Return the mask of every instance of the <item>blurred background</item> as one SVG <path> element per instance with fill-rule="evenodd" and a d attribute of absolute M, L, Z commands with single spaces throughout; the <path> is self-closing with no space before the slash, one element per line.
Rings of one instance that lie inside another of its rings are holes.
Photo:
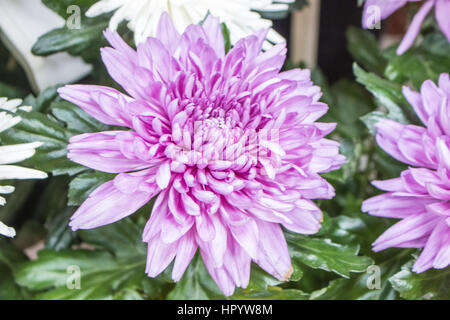
<path fill-rule="evenodd" d="M 274 21 L 275 29 L 283 35 L 288 41 L 289 57 L 292 63 L 296 64 L 303 62 L 310 68 L 318 66 L 331 83 L 342 78 L 353 78 L 352 65 L 354 61 L 347 48 L 346 32 L 350 26 L 361 27 L 362 7 L 358 6 L 358 0 L 309 0 L 307 6 L 300 11 L 295 11 L 284 19 Z M 406 29 L 407 18 L 404 10 L 400 10 L 383 22 L 382 33 L 377 30 L 371 31 L 379 40 L 382 47 L 384 48 L 400 40 Z"/>

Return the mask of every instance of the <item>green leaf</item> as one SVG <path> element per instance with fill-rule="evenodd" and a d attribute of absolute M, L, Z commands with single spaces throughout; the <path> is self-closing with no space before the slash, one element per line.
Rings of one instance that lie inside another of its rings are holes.
<path fill-rule="evenodd" d="M 28 105 L 32 106 L 33 110 L 36 111 L 40 112 L 45 113 L 47 112 L 51 104 L 58 96 L 57 89 L 61 86 L 57 85 L 56 86 L 52 86 L 47 88 L 40 93 L 36 98 L 32 95 L 27 96 L 24 101 L 24 105 Z"/>
<path fill-rule="evenodd" d="M 387 52 L 386 56 L 390 59 L 385 71 L 385 75 L 389 80 L 401 83 L 411 82 L 417 90 L 419 89 L 424 81 L 427 80 L 437 81 L 441 73 L 449 72 L 450 68 L 450 51 L 448 47 L 441 46 L 441 48 L 437 50 L 437 44 L 434 46 L 428 46 L 431 41 L 436 40 L 435 34 L 431 40 L 427 39 L 420 45 L 422 46 L 412 48 L 399 57 L 393 50 Z"/>
<path fill-rule="evenodd" d="M 358 256 L 358 247 L 344 246 L 333 242 L 329 239 L 320 238 L 316 238 L 285 232 L 292 260 L 293 265 L 299 264 L 301 269 L 302 264 L 315 269 L 321 269 L 326 271 L 333 272 L 343 277 L 349 278 L 351 272 L 365 272 L 369 266 L 373 264 L 373 261 L 370 257 Z"/>
<path fill-rule="evenodd" d="M 332 241 L 350 246 L 359 246 L 364 249 L 366 254 L 371 253 L 372 244 L 393 222 L 389 220 L 385 220 L 360 212 L 361 202 L 363 200 L 358 199 L 358 209 L 352 212 L 343 212 L 340 216 L 334 217 L 329 219 L 329 223 L 322 232 L 332 240 Z"/>
<path fill-rule="evenodd" d="M 402 270 L 389 279 L 389 280 L 396 291 L 397 290 L 402 298 L 413 300 L 423 299 L 444 300 L 450 300 L 450 267 L 441 270 L 431 269 L 420 274 L 412 272 L 412 267 L 415 261 L 410 261 L 402 267 Z"/>
<path fill-rule="evenodd" d="M 146 255 L 145 245 L 141 241 L 141 229 L 129 220 L 123 220 L 112 225 L 92 230 L 79 232 L 82 239 L 97 249 L 93 251 L 83 250 L 65 250 L 57 252 L 48 250 L 39 251 L 37 260 L 25 263 L 15 272 L 16 281 L 21 285 L 33 291 L 37 291 L 36 299 L 101 299 L 128 298 L 132 295 L 135 299 L 137 294 L 144 298 L 151 298 L 144 292 L 143 288 L 156 287 L 155 294 L 160 294 L 164 284 L 161 280 L 148 278 L 145 273 Z M 73 277 L 75 272 L 80 271 L 79 289 L 75 286 L 77 282 Z"/>
<path fill-rule="evenodd" d="M 355 83 L 345 80 L 339 80 L 332 87 L 332 91 L 334 98 L 334 104 L 330 106 L 329 113 L 323 118 L 328 121 L 337 122 L 337 127 L 335 132 L 339 134 L 344 138 L 352 140 L 361 139 L 367 134 L 359 118 L 375 108 L 372 97 L 366 91 L 363 87 Z"/>
<path fill-rule="evenodd" d="M 287 284 L 287 282 L 283 282 L 276 279 L 254 264 L 252 266 L 249 285 L 244 289 L 237 288 L 234 294 L 229 298 L 233 300 L 251 300 L 255 299 L 270 300 L 300 300 L 307 299 L 309 295 L 299 290 L 282 288 L 280 285 Z M 303 270 L 294 266 L 294 271 L 289 280 L 292 281 L 299 281 L 303 275 Z"/>
<path fill-rule="evenodd" d="M 137 290 L 129 289 L 125 289 L 120 291 L 114 295 L 113 300 L 144 300 L 144 299 L 141 293 L 140 294 Z"/>
<path fill-rule="evenodd" d="M 361 119 L 367 126 L 371 134 L 375 134 L 376 130 L 374 125 L 382 118 L 387 118 L 402 123 L 409 123 L 409 122 L 400 105 L 408 105 L 402 94 L 401 86 L 381 78 L 375 74 L 366 72 L 356 64 L 354 64 L 354 72 L 358 82 L 364 85 L 374 96 L 379 104 L 387 109 L 388 113 L 386 114 L 382 112 L 378 111 L 373 112 L 361 117 Z"/>
<path fill-rule="evenodd" d="M 84 14 L 94 3 L 95 5 L 96 0 L 42 0 L 43 4 L 44 4 L 62 17 L 66 19 L 69 15 L 67 11 L 70 6 L 74 5 L 78 6 L 81 10 L 82 14 Z"/>
<path fill-rule="evenodd" d="M 41 290 L 52 289 L 38 294 L 37 299 L 111 299 L 116 292 L 114 291 L 120 291 L 123 287 L 127 288 L 127 280 L 132 279 L 139 270 L 143 274 L 144 265 L 141 260 L 135 261 L 120 261 L 116 259 L 110 254 L 106 252 L 80 250 L 74 251 L 65 250 L 57 252 L 45 250 L 39 252 L 38 260 L 24 264 L 16 273 L 16 281 L 20 284 L 32 290 Z M 66 283 L 70 284 L 71 268 L 80 270 L 80 289 L 71 289 Z M 135 281 L 134 286 L 139 285 Z"/>
<path fill-rule="evenodd" d="M 50 172 L 54 175 L 62 175 L 66 174 L 73 175 L 85 170 L 85 168 L 72 162 L 66 157 L 67 153 L 67 146 L 69 138 L 75 133 L 66 129 L 56 121 L 38 112 L 33 111 L 29 112 L 18 111 L 17 114 L 21 116 L 22 121 L 14 127 L 2 133 L 1 138 L 4 143 L 8 144 L 27 143 L 35 141 L 43 142 L 43 145 L 36 149 L 36 153 L 32 158 L 25 161 L 26 164 L 43 171 Z"/>
<path fill-rule="evenodd" d="M 82 19 L 80 28 L 74 29 L 69 29 L 66 27 L 55 29 L 39 37 L 37 41 L 32 48 L 32 53 L 39 56 L 46 56 L 60 52 L 67 52 L 73 55 L 78 56 L 82 55 L 86 60 L 90 60 L 94 58 L 98 55 L 98 49 L 107 44 L 103 37 L 102 32 L 107 28 L 109 21 L 109 17 L 100 16 L 92 19 Z"/>
<path fill-rule="evenodd" d="M 389 112 L 389 117 L 392 119 L 402 123 L 406 123 L 408 122 L 400 106 L 406 102 L 402 93 L 401 86 L 390 82 L 381 78 L 375 74 L 366 72 L 356 64 L 354 64 L 354 73 L 358 82 L 364 85 L 375 97 L 382 106 L 386 107 Z"/>
<path fill-rule="evenodd" d="M 21 89 L 2 82 L 0 82 L 0 97 L 6 97 L 11 99 L 14 98 L 21 98 L 25 96 L 25 92 Z"/>
<path fill-rule="evenodd" d="M 332 280 L 327 287 L 316 291 L 311 294 L 311 299 L 316 300 L 392 300 L 397 298 L 397 295 L 390 282 L 389 278 L 397 272 L 408 256 L 402 253 L 397 255 L 391 253 L 390 259 L 375 265 L 370 269 L 360 275 L 353 275 L 351 279 L 347 279 L 343 278 Z M 379 287 L 376 286 L 378 275 L 380 278 Z"/>
<path fill-rule="evenodd" d="M 76 208 L 72 207 L 66 207 L 58 212 L 58 214 L 54 216 L 47 220 L 46 225 L 48 232 L 47 237 L 45 241 L 45 247 L 52 250 L 59 251 L 67 248 L 71 245 L 75 238 L 75 232 L 72 231 L 68 225 L 71 217 L 75 211 Z"/>
<path fill-rule="evenodd" d="M 407 165 L 393 158 L 383 150 L 380 148 L 376 148 L 376 154 L 374 155 L 374 159 L 380 171 L 378 176 L 383 180 L 389 179 L 396 178 L 400 176 L 401 172 L 407 169 Z"/>
<path fill-rule="evenodd" d="M 423 40 L 420 46 L 422 48 L 431 54 L 438 56 L 447 57 L 449 56 L 450 52 L 450 44 L 446 37 L 445 37 L 443 33 L 439 32 L 434 32 L 436 33 L 431 33 L 426 35 Z"/>
<path fill-rule="evenodd" d="M 89 171 L 91 172 L 83 173 L 77 176 L 71 181 L 69 186 L 68 205 L 72 206 L 76 206 L 81 205 L 94 190 L 102 184 L 112 179 L 113 179 L 114 175 L 97 171 Z"/>
<path fill-rule="evenodd" d="M 17 180 L 13 182 L 15 189 L 14 193 L 8 196 L 7 202 L 7 206 L 2 207 L 0 211 L 0 220 L 8 224 L 15 221 L 16 219 L 20 219 L 23 217 L 29 217 L 29 212 L 24 212 L 23 207 L 30 202 L 29 198 L 33 193 L 39 180 Z"/>
<path fill-rule="evenodd" d="M 225 45 L 225 52 L 228 53 L 231 48 L 232 44 L 231 43 L 230 35 L 230 31 L 226 24 L 224 23 L 221 24 L 221 25 L 223 37 L 224 37 Z"/>
<path fill-rule="evenodd" d="M 383 56 L 379 49 L 377 40 L 371 32 L 352 26 L 347 29 L 346 35 L 347 39 L 347 47 L 349 51 L 352 55 L 356 62 L 372 72 L 383 74 L 385 67 L 386 69 L 387 61 Z"/>
<path fill-rule="evenodd" d="M 83 240 L 99 249 L 107 251 L 113 254 L 117 257 L 125 258 L 131 256 L 141 256 L 145 257 L 147 252 L 146 247 L 141 238 L 142 228 L 138 225 L 129 219 L 125 219 L 120 221 L 103 227 L 90 230 L 81 230 L 77 232 Z"/>
<path fill-rule="evenodd" d="M 36 219 L 45 220 L 45 226 L 48 232 L 45 241 L 45 248 L 57 251 L 68 248 L 72 243 L 75 238 L 75 233 L 69 228 L 68 224 L 70 216 L 73 214 L 75 208 L 67 207 L 68 177 L 66 176 L 59 176 L 48 179 L 40 191 L 36 203 L 33 208 L 33 215 Z"/>
<path fill-rule="evenodd" d="M 282 282 L 278 280 L 257 266 L 256 265 L 252 265 L 249 284 L 247 288 L 244 290 L 249 291 L 260 291 L 267 290 L 268 287 L 272 286 L 276 286 L 282 283 Z"/>
<path fill-rule="evenodd" d="M 389 116 L 385 113 L 379 111 L 375 111 L 365 115 L 360 118 L 361 120 L 366 126 L 371 134 L 375 136 L 377 132 L 377 130 L 375 126 L 380 120 L 385 119 L 389 119 Z"/>
<path fill-rule="evenodd" d="M 236 300 L 308 300 L 310 295 L 300 290 L 294 289 L 285 289 L 278 287 L 269 287 L 268 290 L 245 293 L 239 291 L 229 299 Z"/>
<path fill-rule="evenodd" d="M 199 300 L 220 299 L 224 299 L 224 296 L 209 274 L 198 253 L 191 262 L 188 268 L 180 281 L 176 283 L 175 287 L 168 295 L 168 299 L 173 300 Z"/>
<path fill-rule="evenodd" d="M 78 133 L 96 132 L 105 131 L 109 129 L 110 127 L 98 121 L 89 115 L 81 108 L 73 104 L 66 101 L 56 101 L 51 104 L 50 108 L 53 115 L 59 120 L 63 121 L 66 125 L 68 129 Z"/>
<path fill-rule="evenodd" d="M 209 274 L 199 254 L 194 258 L 180 281 L 176 284 L 174 289 L 169 293 L 168 298 L 174 300 L 194 300 L 221 299 L 225 298 L 220 290 Z M 307 295 L 299 290 L 288 290 L 277 286 L 283 283 L 265 272 L 256 265 L 252 265 L 251 275 L 249 285 L 244 289 L 237 288 L 233 296 L 227 298 L 230 299 L 238 299 L 242 300 L 263 299 L 305 299 Z M 303 274 L 301 269 L 296 268 L 290 280 L 295 281 L 300 280 Z"/>
<path fill-rule="evenodd" d="M 0 239 L 0 299 L 4 300 L 15 299 L 25 299 L 29 298 L 29 294 L 26 289 L 19 287 L 14 280 L 13 273 L 21 263 L 25 262 L 27 261 L 27 257 L 5 240 Z"/>
<path fill-rule="evenodd" d="M 322 96 L 321 101 L 322 101 L 330 106 L 334 106 L 335 102 L 334 99 L 334 95 L 331 90 L 331 87 L 327 79 L 322 70 L 318 67 L 317 67 L 312 70 L 311 74 L 311 78 L 315 85 L 319 86 L 322 90 L 323 95 Z"/>
<path fill-rule="evenodd" d="M 266 290 L 270 287 L 278 286 L 279 285 L 285 283 L 275 278 L 263 270 L 257 265 L 253 264 L 251 270 L 249 285 L 242 291 L 247 292 L 262 291 Z M 294 268 L 294 271 L 289 280 L 292 281 L 299 281 L 303 276 L 303 270 L 299 268 Z"/>

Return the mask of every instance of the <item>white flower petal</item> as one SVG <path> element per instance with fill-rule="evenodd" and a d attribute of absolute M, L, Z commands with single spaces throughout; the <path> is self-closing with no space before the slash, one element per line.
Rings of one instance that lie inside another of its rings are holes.
<path fill-rule="evenodd" d="M 21 117 L 17 116 L 14 116 L 6 112 L 0 112 L 0 132 L 2 132 L 14 126 L 21 121 Z"/>
<path fill-rule="evenodd" d="M 241 38 L 248 36 L 264 28 L 272 27 L 272 22 L 261 17 L 255 10 L 262 12 L 281 12 L 289 9 L 289 4 L 296 2 L 292 0 L 228 0 L 224 1 L 212 0 L 100 0 L 87 11 L 86 15 L 92 17 L 116 10 L 110 21 L 110 28 L 116 29 L 120 22 L 125 20 L 129 22 L 128 27 L 135 32 L 135 43 L 140 43 L 150 36 L 155 36 L 159 19 L 163 12 L 168 12 L 178 32 L 182 33 L 188 25 L 199 23 L 209 12 L 213 15 L 219 17 L 221 21 L 226 23 L 231 33 L 231 40 L 234 44 Z M 266 50 L 275 44 L 286 40 L 272 29 L 269 33 L 269 37 L 264 46 Z"/>
<path fill-rule="evenodd" d="M 0 194 L 9 194 L 14 192 L 15 188 L 14 186 L 0 186 Z"/>
<path fill-rule="evenodd" d="M 8 164 L 20 162 L 31 157 L 35 154 L 35 149 L 43 144 L 40 142 L 32 142 L 34 143 L 19 144 L 15 145 L 1 146 L 0 149 L 0 164 Z"/>
<path fill-rule="evenodd" d="M 46 173 L 41 171 L 6 164 L 20 162 L 31 157 L 35 154 L 35 149 L 43 144 L 40 142 L 31 142 L 33 143 L 28 143 L 4 146 L 0 146 L 0 180 L 19 179 L 42 179 L 47 177 Z M 12 114 L 4 111 L 0 113 L 0 132 L 9 129 L 21 121 L 21 117 Z M 0 108 L 14 113 L 19 109 L 26 111 L 30 111 L 31 107 L 25 106 L 19 107 L 22 102 L 22 99 L 16 99 L 10 100 L 0 97 Z M 15 230 L 6 226 L 0 222 L 0 234 L 1 234 L 11 237 L 15 236 Z M 14 192 L 15 188 L 12 186 L 0 186 L 0 194 L 8 194 Z M 6 202 L 5 198 L 0 197 L 0 205 L 3 206 Z"/>
<path fill-rule="evenodd" d="M 21 167 L 17 166 L 7 165 L 0 165 L 0 180 L 8 179 L 42 179 L 47 178 L 47 174 L 44 172 L 38 170 Z"/>
<path fill-rule="evenodd" d="M 22 101 L 21 99 L 14 99 L 8 100 L 5 98 L 1 98 L 7 100 L 0 100 L 0 108 L 3 109 L 14 112 L 18 109 L 16 108 L 21 105 Z"/>
<path fill-rule="evenodd" d="M 32 107 L 30 106 L 22 106 L 17 109 L 27 112 L 30 112 L 32 109 Z"/>
<path fill-rule="evenodd" d="M 15 237 L 16 234 L 15 229 L 7 226 L 0 221 L 0 235 L 1 235 L 9 237 Z"/>

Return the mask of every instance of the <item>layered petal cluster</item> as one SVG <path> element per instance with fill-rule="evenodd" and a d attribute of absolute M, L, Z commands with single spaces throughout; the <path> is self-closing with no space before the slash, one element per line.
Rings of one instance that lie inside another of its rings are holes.
<path fill-rule="evenodd" d="M 311 199 L 328 199 L 334 197 L 334 189 L 318 174 L 339 168 L 345 160 L 338 152 L 339 143 L 323 138 L 335 129 L 335 124 L 314 122 L 327 112 L 327 106 L 319 101 L 321 90 L 311 82 L 309 69 L 279 72 L 285 60 L 286 44 L 280 44 L 263 53 L 261 49 L 267 30 L 242 39 L 226 54 L 220 20 L 209 15 L 202 25 L 190 25 L 181 36 L 174 27 L 167 14 L 162 15 L 156 38 L 150 37 L 134 51 L 114 32 L 106 30 L 105 35 L 113 47 L 102 49 L 102 58 L 110 74 L 129 94 L 124 94 L 111 88 L 87 85 L 69 85 L 59 90 L 61 97 L 78 105 L 95 118 L 107 124 L 125 127 L 129 130 L 82 134 L 72 138 L 69 147 L 69 159 L 93 169 L 118 174 L 115 178 L 96 189 L 72 217 L 70 225 L 74 230 L 93 228 L 117 221 L 131 214 L 157 195 L 151 216 L 143 232 L 143 240 L 148 243 L 147 274 L 156 277 L 175 259 L 172 276 L 175 281 L 179 280 L 198 249 L 212 277 L 226 295 L 231 295 L 236 286 L 247 287 L 252 260 L 278 279 L 287 280 L 293 271 L 282 227 L 296 233 L 313 234 L 319 230 L 323 214 Z"/>
<path fill-rule="evenodd" d="M 366 0 L 363 16 L 363 28 L 370 28 L 379 23 L 381 19 L 384 19 L 388 17 L 397 10 L 405 5 L 409 2 L 424 2 L 420 9 L 414 17 L 405 36 L 397 50 L 397 54 L 401 55 L 407 51 L 411 47 L 418 35 L 423 22 L 431 10 L 435 7 L 435 16 L 440 28 L 450 42 L 450 21 L 449 17 L 450 13 L 450 0 L 378 0 Z"/>
<path fill-rule="evenodd" d="M 224 1 L 212 0 L 100 0 L 87 11 L 86 15 L 92 17 L 116 10 L 110 21 L 110 28 L 115 30 L 122 21 L 129 21 L 128 26 L 134 33 L 136 43 L 143 43 L 148 36 L 157 36 L 157 28 L 160 17 L 165 12 L 169 13 L 177 30 L 180 34 L 191 24 L 196 24 L 203 20 L 208 13 L 220 17 L 221 21 L 226 23 L 230 30 L 232 44 L 236 43 L 239 39 L 248 36 L 257 31 L 264 28 L 270 28 L 272 24 L 271 20 L 263 19 L 259 13 L 254 10 L 261 12 L 269 11 L 273 12 L 286 11 L 295 0 L 228 0 Z M 267 36 L 268 40 L 264 44 L 265 49 L 269 48 L 272 43 L 279 43 L 284 41 L 283 37 L 271 28 Z"/>
<path fill-rule="evenodd" d="M 47 177 L 47 173 L 36 170 L 12 165 L 9 164 L 20 162 L 31 157 L 35 154 L 35 149 L 43 144 L 39 142 L 35 142 L 31 143 L 13 145 L 0 146 L 0 180 L 23 179 L 42 179 Z M 20 116 L 13 115 L 19 109 L 26 111 L 30 111 L 31 107 L 20 107 L 22 100 L 18 99 L 9 100 L 6 98 L 0 98 L 0 133 L 18 124 L 21 120 Z M 9 237 L 14 237 L 16 233 L 14 229 L 0 222 L 0 234 Z M 13 186 L 1 185 L 0 188 L 0 194 L 9 194 L 15 191 Z M 5 198 L 0 196 L 0 205 L 3 206 L 6 202 Z"/>
<path fill-rule="evenodd" d="M 389 120 L 382 120 L 377 125 L 377 143 L 394 158 L 411 166 L 401 174 L 399 178 L 383 181 L 373 181 L 374 186 L 387 192 L 363 202 L 363 211 L 376 216 L 402 219 L 379 237 L 374 244 L 374 250 L 379 251 L 390 247 L 413 248 L 424 248 L 414 266 L 413 270 L 419 273 L 431 268 L 441 269 L 447 267 L 450 263 L 450 115 L 450 79 L 448 74 L 441 74 L 438 86 L 429 80 L 423 83 L 420 93 L 413 91 L 406 87 L 402 91 L 425 126 L 405 125 Z"/>

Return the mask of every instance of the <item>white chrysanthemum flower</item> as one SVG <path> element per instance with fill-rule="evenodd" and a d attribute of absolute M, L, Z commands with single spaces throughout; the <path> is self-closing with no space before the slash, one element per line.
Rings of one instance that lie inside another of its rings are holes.
<path fill-rule="evenodd" d="M 10 164 L 22 161 L 33 156 L 36 148 L 42 145 L 41 141 L 30 143 L 4 146 L 0 146 L 0 180 L 23 179 L 42 179 L 47 177 L 46 173 L 41 171 L 15 166 Z M 8 100 L 7 98 L 0 98 L 0 133 L 14 126 L 21 121 L 21 117 L 10 114 L 17 111 L 18 109 L 26 111 L 31 110 L 31 107 L 19 107 L 23 101 L 19 99 Z M 0 222 L 0 234 L 9 237 L 15 237 L 15 230 Z M 0 186 L 0 194 L 11 194 L 14 190 L 14 186 Z M 5 198 L 0 196 L 0 205 L 3 206 L 6 202 Z"/>
<path fill-rule="evenodd" d="M 230 31 L 231 42 L 235 43 L 240 39 L 250 35 L 261 29 L 272 27 L 272 21 L 262 18 L 255 10 L 263 12 L 273 12 L 286 11 L 295 0 L 176 0 L 100 0 L 87 11 L 86 16 L 91 17 L 116 10 L 110 21 L 110 28 L 115 30 L 122 21 L 129 21 L 128 26 L 134 32 L 136 44 L 141 43 L 148 37 L 156 35 L 157 26 L 162 12 L 168 12 L 172 19 L 178 32 L 182 33 L 188 25 L 197 23 L 203 20 L 209 12 L 215 16 L 220 17 L 221 21 L 226 23 Z M 270 28 L 264 48 L 269 48 L 272 43 L 279 43 L 286 40 L 274 30 Z"/>

